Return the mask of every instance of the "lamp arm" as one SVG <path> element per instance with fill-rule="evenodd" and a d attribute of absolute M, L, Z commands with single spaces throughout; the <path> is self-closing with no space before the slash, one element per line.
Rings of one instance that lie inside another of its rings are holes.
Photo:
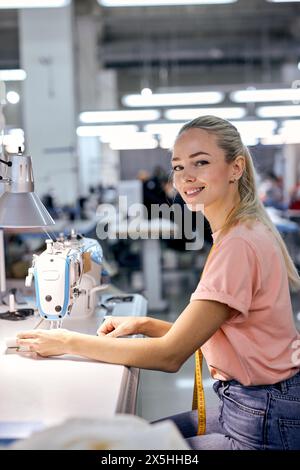
<path fill-rule="evenodd" d="M 11 161 L 7 161 L 0 158 L 0 162 L 8 166 L 8 167 L 12 167 L 12 163 Z M 3 178 L 0 174 L 0 182 L 6 183 L 10 183 L 11 181 L 11 179 L 9 178 Z"/>
<path fill-rule="evenodd" d="M 11 161 L 7 161 L 0 158 L 0 162 L 10 167 L 12 166 L 12 162 Z"/>

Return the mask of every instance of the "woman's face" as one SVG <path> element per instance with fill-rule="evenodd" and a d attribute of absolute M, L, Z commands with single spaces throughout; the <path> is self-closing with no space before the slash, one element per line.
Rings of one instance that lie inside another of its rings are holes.
<path fill-rule="evenodd" d="M 172 156 L 173 180 L 176 188 L 179 193 L 191 210 L 201 210 L 201 204 L 206 208 L 214 203 L 218 208 L 226 198 L 230 187 L 229 182 L 233 176 L 233 169 L 232 164 L 226 163 L 224 151 L 217 144 L 216 136 L 201 129 L 193 128 L 185 131 L 178 137 L 175 143 Z"/>

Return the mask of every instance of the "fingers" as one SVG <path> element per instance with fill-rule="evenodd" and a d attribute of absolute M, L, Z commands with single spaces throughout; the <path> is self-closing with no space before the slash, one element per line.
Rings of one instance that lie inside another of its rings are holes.
<path fill-rule="evenodd" d="M 114 320 L 110 318 L 107 318 L 102 324 L 97 331 L 97 334 L 100 336 L 106 335 L 110 333 L 115 329 Z"/>
<path fill-rule="evenodd" d="M 120 332 L 124 329 L 119 327 L 113 328 L 115 327 L 109 328 L 111 327 L 106 328 L 100 327 L 97 332 L 97 335 L 100 336 L 117 337 L 122 335 L 122 332 Z"/>
<path fill-rule="evenodd" d="M 16 335 L 17 337 L 17 338 L 21 339 L 32 338 L 36 338 L 38 335 L 38 331 L 36 330 L 30 330 L 32 331 L 21 332 Z"/>
<path fill-rule="evenodd" d="M 30 339 L 17 339 L 16 343 L 18 347 L 24 348 L 29 351 L 37 352 L 38 345 L 34 340 Z"/>
<path fill-rule="evenodd" d="M 115 329 L 106 335 L 107 336 L 112 337 L 116 337 L 120 336 L 120 331 L 121 329 L 119 328 L 117 328 Z"/>

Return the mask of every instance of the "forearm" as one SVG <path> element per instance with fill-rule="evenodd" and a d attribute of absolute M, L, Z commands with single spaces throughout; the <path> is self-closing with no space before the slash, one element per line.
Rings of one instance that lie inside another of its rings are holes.
<path fill-rule="evenodd" d="M 140 368 L 173 372 L 177 370 L 177 364 L 175 364 L 172 356 L 172 352 L 168 347 L 164 338 L 122 338 L 100 337 L 77 333 L 71 333 L 68 342 L 66 350 L 67 353 L 79 355 L 92 359 L 104 362 Z"/>
<path fill-rule="evenodd" d="M 152 338 L 156 338 L 164 336 L 170 329 L 172 327 L 173 323 L 157 319 L 150 317 L 141 317 L 140 322 L 139 333 Z"/>

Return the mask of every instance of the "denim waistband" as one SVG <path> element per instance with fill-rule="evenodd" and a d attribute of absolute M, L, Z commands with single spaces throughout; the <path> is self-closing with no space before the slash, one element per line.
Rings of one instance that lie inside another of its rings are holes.
<path fill-rule="evenodd" d="M 273 384 L 269 384 L 252 386 L 244 386 L 247 387 L 256 387 L 258 388 L 273 387 L 283 392 L 288 390 L 289 386 L 298 385 L 300 385 L 300 369 L 295 375 L 289 378 L 279 382 Z M 221 382 L 223 386 L 228 385 L 239 385 L 243 387 L 243 384 L 233 379 L 232 380 L 226 381 L 219 381 Z"/>
<path fill-rule="evenodd" d="M 278 389 L 282 392 L 284 392 L 288 391 L 289 387 L 292 386 L 296 385 L 300 385 L 300 371 L 298 371 L 295 375 L 285 380 L 276 383 L 272 386 Z"/>

